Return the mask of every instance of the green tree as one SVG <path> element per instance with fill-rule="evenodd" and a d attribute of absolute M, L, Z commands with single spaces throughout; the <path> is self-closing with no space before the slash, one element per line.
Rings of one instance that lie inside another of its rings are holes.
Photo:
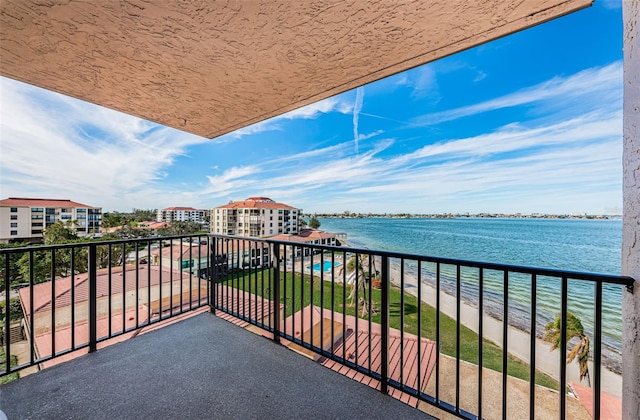
<path fill-rule="evenodd" d="M 105 228 L 110 228 L 118 226 L 122 226 L 123 222 L 123 214 L 119 212 L 115 211 L 116 212 L 106 212 L 102 215 L 102 219 L 101 226 Z"/>
<path fill-rule="evenodd" d="M 157 215 L 157 209 L 136 209 L 135 207 L 130 215 L 130 221 L 141 222 L 155 220 Z"/>
<path fill-rule="evenodd" d="M 321 226 L 321 222 L 317 219 L 316 215 L 312 215 L 309 221 L 309 227 L 311 227 L 313 229 L 317 229 Z"/>
<path fill-rule="evenodd" d="M 572 339 L 577 338 L 577 342 L 570 350 L 566 360 L 567 365 L 577 358 L 580 368 L 580 380 L 586 377 L 588 382 L 589 387 L 591 386 L 588 365 L 588 360 L 590 345 L 589 337 L 584 332 L 583 325 L 577 316 L 571 312 L 567 312 L 566 331 L 566 343 L 568 344 Z M 552 322 L 550 322 L 544 326 L 545 333 L 543 339 L 551 343 L 551 351 L 560 347 L 561 341 L 561 334 L 562 328 L 561 317 L 558 313 Z"/>
<path fill-rule="evenodd" d="M 166 236 L 185 235 L 194 234 L 202 230 L 202 225 L 196 222 L 186 221 L 177 221 L 172 223 L 165 228 L 158 229 L 158 234 L 161 236 Z"/>
<path fill-rule="evenodd" d="M 6 254 L 0 261 L 0 291 L 4 291 L 7 280 L 11 286 L 21 282 L 23 278 L 19 268 L 18 262 L 23 254 L 17 253 L 13 253 L 11 254 Z M 8 244 L 0 244 L 0 249 L 5 248 L 18 248 L 30 245 L 26 243 L 10 243 Z M 6 267 L 6 262 L 5 258 L 9 258 L 9 271 L 8 276 L 5 269 Z"/>

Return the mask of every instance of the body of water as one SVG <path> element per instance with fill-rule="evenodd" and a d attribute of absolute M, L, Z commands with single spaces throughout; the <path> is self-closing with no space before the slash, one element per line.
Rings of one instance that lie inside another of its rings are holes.
<path fill-rule="evenodd" d="M 353 219 L 322 219 L 321 230 L 347 233 L 347 240 L 350 246 L 430 256 L 565 270 L 620 275 L 621 253 L 622 220 L 553 219 L 473 218 L 441 219 L 393 219 L 375 218 Z M 603 352 L 608 356 L 611 367 L 617 371 L 621 349 L 621 310 L 622 288 L 618 286 L 605 286 L 603 292 Z M 530 276 L 511 275 L 509 293 L 510 323 L 527 330 L 530 299 Z M 594 285 L 588 282 L 570 281 L 568 291 L 568 310 L 573 312 L 580 318 L 592 338 Z M 537 315 L 540 322 L 536 334 L 541 335 L 543 325 L 554 317 L 560 310 L 560 288 L 558 279 L 539 278 L 537 292 Z M 501 317 L 503 288 L 501 273 L 485 274 L 485 310 L 497 317 Z M 466 275 L 463 269 L 462 299 L 477 307 L 477 276 L 472 273 Z M 443 290 L 455 293 L 453 278 L 455 272 L 451 266 L 450 281 L 443 282 Z M 426 282 L 433 282 L 433 276 L 426 267 L 422 272 Z M 446 266 L 442 272 L 447 275 Z"/>

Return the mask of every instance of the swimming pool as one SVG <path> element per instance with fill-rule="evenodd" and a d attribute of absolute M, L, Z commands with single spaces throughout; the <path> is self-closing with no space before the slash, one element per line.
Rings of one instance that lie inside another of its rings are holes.
<path fill-rule="evenodd" d="M 322 266 L 322 271 L 327 272 L 331 271 L 332 267 L 331 261 L 323 261 Z M 320 271 L 321 269 L 321 263 L 317 263 L 313 265 L 313 271 Z M 341 263 L 337 261 L 333 263 L 333 267 L 337 267 L 341 265 Z M 307 266 L 306 268 L 311 270 L 311 266 Z"/>

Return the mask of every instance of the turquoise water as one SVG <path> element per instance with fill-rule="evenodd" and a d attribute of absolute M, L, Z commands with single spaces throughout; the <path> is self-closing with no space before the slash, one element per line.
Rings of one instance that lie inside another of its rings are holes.
<path fill-rule="evenodd" d="M 330 261 L 324 261 L 323 260 L 322 265 L 319 263 L 314 264 L 313 267 L 313 271 L 320 271 L 322 266 L 322 271 L 327 272 L 331 271 L 332 267 L 337 267 L 342 264 L 340 262 L 336 262 L 332 265 Z M 312 267 L 308 266 L 305 268 L 309 269 Z"/>
<path fill-rule="evenodd" d="M 321 229 L 333 232 L 345 232 L 350 246 L 415 254 L 459 259 L 606 274 L 620 275 L 622 224 L 621 219 L 601 220 L 571 219 L 506 219 L 470 218 L 448 219 L 390 219 L 376 218 L 354 219 L 322 219 Z M 621 306 L 622 288 L 618 286 L 605 286 L 603 292 L 603 342 L 608 355 L 615 359 L 621 350 Z M 527 330 L 530 299 L 530 276 L 509 275 L 509 317 L 512 324 Z M 579 316 L 589 333 L 593 329 L 593 285 L 587 282 L 569 281 L 568 309 Z M 560 307 L 560 284 L 556 279 L 540 277 L 538 281 L 537 295 L 539 324 L 536 334 L 542 334 L 542 325 L 552 319 Z M 485 277 L 485 311 L 501 318 L 503 289 L 501 273 L 486 272 Z M 478 301 L 477 271 L 463 269 L 462 298 L 473 305 Z M 423 267 L 423 277 L 427 283 L 433 282 L 433 267 Z M 454 267 L 443 266 L 443 274 L 451 279 L 455 276 Z M 449 292 L 455 292 L 453 281 L 445 282 L 442 287 Z"/>

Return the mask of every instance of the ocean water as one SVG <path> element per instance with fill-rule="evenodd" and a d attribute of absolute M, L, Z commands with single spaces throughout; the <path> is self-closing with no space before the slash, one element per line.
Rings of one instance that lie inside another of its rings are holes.
<path fill-rule="evenodd" d="M 341 219 L 322 218 L 320 228 L 332 232 L 345 232 L 350 246 L 458 259 L 574 271 L 620 275 L 622 220 L 481 218 L 431 219 L 387 219 L 383 218 Z M 621 348 L 621 312 L 622 290 L 621 286 L 605 286 L 603 292 L 603 353 L 610 368 L 618 371 Z M 511 275 L 509 279 L 509 322 L 525 330 L 529 330 L 530 276 Z M 593 283 L 570 280 L 568 290 L 568 310 L 574 312 L 581 320 L 588 334 L 593 338 Z M 538 281 L 537 296 L 538 337 L 543 334 L 543 325 L 551 320 L 560 309 L 560 283 L 557 279 L 540 277 Z M 501 273 L 486 272 L 485 277 L 485 310 L 500 319 L 503 309 L 503 286 Z M 461 297 L 470 304 L 477 304 L 478 287 L 476 271 L 463 269 Z M 454 293 L 454 267 L 444 266 L 443 290 Z M 433 283 L 433 268 L 424 267 L 423 277 L 427 283 Z"/>

